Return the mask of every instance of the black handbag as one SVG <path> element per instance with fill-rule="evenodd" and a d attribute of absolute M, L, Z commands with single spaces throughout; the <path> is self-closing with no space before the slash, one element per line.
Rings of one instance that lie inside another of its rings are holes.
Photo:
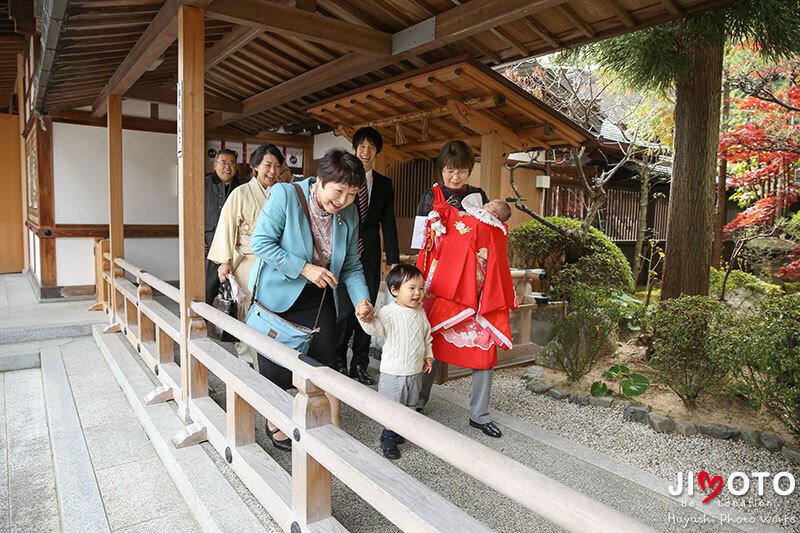
<path fill-rule="evenodd" d="M 237 315 L 238 305 L 232 294 L 231 283 L 227 279 L 220 284 L 219 293 L 215 297 L 212 304 L 213 307 L 230 316 L 238 319 Z M 237 342 L 238 339 L 215 324 L 211 322 L 207 322 L 207 326 L 208 336 L 224 342 Z"/>

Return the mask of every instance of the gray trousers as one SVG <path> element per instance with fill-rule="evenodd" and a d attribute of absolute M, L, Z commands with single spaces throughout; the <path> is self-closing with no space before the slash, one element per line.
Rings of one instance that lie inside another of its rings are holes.
<path fill-rule="evenodd" d="M 381 373 L 378 388 L 379 394 L 408 407 L 415 408 L 419 400 L 419 395 L 421 378 L 421 374 L 416 374 L 405 376 L 401 376 L 385 373 Z"/>
<path fill-rule="evenodd" d="M 493 369 L 488 369 L 484 370 L 472 370 L 472 392 L 470 400 L 470 418 L 475 422 L 483 424 L 492 420 L 489 414 L 489 404 L 493 374 Z M 434 379 L 442 363 L 438 360 L 434 360 L 432 373 L 423 374 L 422 383 L 419 394 L 419 400 L 417 403 L 417 408 L 424 408 L 430 397 L 430 394 Z"/>

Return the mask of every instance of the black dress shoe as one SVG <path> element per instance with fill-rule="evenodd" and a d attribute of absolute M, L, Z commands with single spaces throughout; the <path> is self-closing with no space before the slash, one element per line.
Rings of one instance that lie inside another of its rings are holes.
<path fill-rule="evenodd" d="M 267 426 L 266 430 L 269 437 L 274 447 L 280 450 L 285 451 L 291 451 L 292 447 L 292 442 L 290 438 L 287 438 L 283 440 L 277 440 L 274 435 L 282 430 L 277 427 L 271 431 Z"/>
<path fill-rule="evenodd" d="M 364 366 L 358 365 L 351 369 L 350 374 L 349 374 L 351 378 L 355 379 L 361 383 L 367 385 L 372 385 L 375 383 L 373 379 Z"/>
<path fill-rule="evenodd" d="M 490 421 L 482 424 L 474 421 L 471 418 L 469 421 L 469 425 L 474 428 L 481 429 L 483 433 L 490 437 L 499 438 L 502 436 L 502 432 L 494 423 Z"/>
<path fill-rule="evenodd" d="M 387 459 L 394 460 L 399 459 L 402 455 L 397 447 L 398 442 L 396 437 L 389 437 L 381 436 L 380 440 L 381 444 L 382 453 Z"/>
<path fill-rule="evenodd" d="M 337 369 L 338 372 L 345 375 L 348 375 L 348 371 L 346 366 L 338 366 Z"/>

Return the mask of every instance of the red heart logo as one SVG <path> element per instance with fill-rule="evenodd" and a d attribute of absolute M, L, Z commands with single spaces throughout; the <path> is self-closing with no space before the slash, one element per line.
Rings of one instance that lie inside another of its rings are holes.
<path fill-rule="evenodd" d="M 711 477 L 709 473 L 705 471 L 700 471 L 697 476 L 697 480 L 701 490 L 711 489 L 711 493 L 701 502 L 706 503 L 713 499 L 721 490 L 723 486 L 723 481 L 722 476 L 718 475 Z"/>

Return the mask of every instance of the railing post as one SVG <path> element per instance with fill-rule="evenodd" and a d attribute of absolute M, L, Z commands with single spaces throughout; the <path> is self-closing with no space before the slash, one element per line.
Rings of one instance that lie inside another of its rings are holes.
<path fill-rule="evenodd" d="M 520 335 L 518 344 L 523 345 L 531 342 L 531 330 L 532 310 L 528 307 L 524 307 L 520 312 Z M 526 297 L 531 294 L 531 281 L 526 273 L 522 280 L 522 291 L 518 293 L 518 302 L 521 305 L 526 303 Z"/>
<path fill-rule="evenodd" d="M 139 337 L 139 342 L 151 341 L 155 341 L 155 330 L 153 322 L 144 315 L 139 304 L 143 300 L 150 300 L 153 296 L 151 287 L 138 278 L 137 279 L 138 287 L 137 296 L 138 300 L 137 305 Z"/>
<path fill-rule="evenodd" d="M 205 321 L 189 310 L 190 314 L 189 319 L 189 333 L 186 348 L 189 365 L 189 382 L 188 399 L 204 397 L 208 397 L 208 369 L 203 365 L 192 355 L 188 345 L 188 342 L 194 339 L 206 337 L 207 327 Z"/>
<path fill-rule="evenodd" d="M 230 387 L 226 387 L 227 423 L 227 433 L 228 441 L 234 447 L 255 443 L 255 409 L 249 404 Z"/>
<path fill-rule="evenodd" d="M 331 516 L 331 473 L 305 451 L 300 433 L 293 436 L 292 459 L 292 508 L 301 526 L 316 522 Z M 293 420 L 299 428 L 310 429 L 330 424 L 330 404 L 323 391 L 306 378 L 294 372 L 293 383 L 298 390 L 293 405 Z"/>

